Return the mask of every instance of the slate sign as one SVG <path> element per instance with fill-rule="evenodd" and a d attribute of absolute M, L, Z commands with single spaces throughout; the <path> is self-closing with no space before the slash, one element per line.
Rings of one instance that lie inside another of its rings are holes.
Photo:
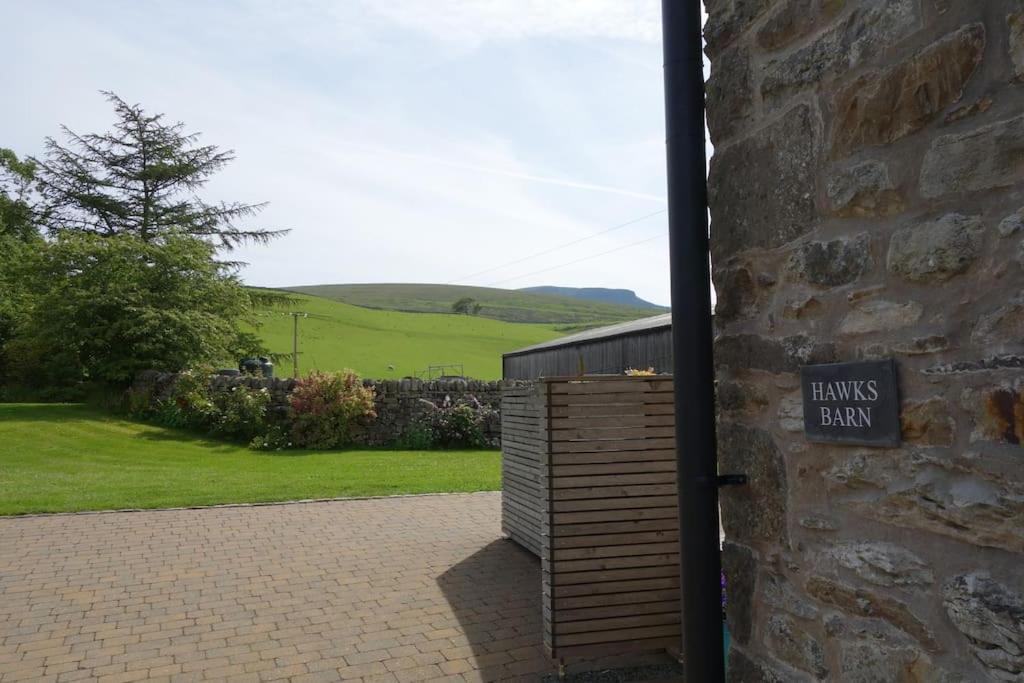
<path fill-rule="evenodd" d="M 803 403 L 805 436 L 809 441 L 825 443 L 843 443 L 885 448 L 899 447 L 901 435 L 896 367 L 895 360 L 857 362 L 804 366 L 801 370 L 801 384 Z"/>

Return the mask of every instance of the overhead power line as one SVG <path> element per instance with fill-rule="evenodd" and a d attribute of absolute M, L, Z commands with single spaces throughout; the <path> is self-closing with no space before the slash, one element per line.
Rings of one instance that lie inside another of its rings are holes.
<path fill-rule="evenodd" d="M 482 270 L 450 282 L 447 284 L 455 284 L 498 270 L 546 255 L 620 229 L 639 223 L 655 216 L 667 213 L 667 209 L 663 209 L 597 232 L 521 258 L 516 260 Z"/>
<path fill-rule="evenodd" d="M 490 283 L 488 286 L 496 286 L 508 282 L 544 273 L 586 261 L 620 251 L 664 237 L 668 235 L 664 233 L 634 242 L 603 252 L 560 264 L 547 268 Z"/>

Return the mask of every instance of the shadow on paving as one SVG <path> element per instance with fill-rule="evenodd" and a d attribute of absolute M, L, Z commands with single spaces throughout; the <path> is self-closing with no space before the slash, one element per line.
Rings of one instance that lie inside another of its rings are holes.
<path fill-rule="evenodd" d="M 479 678 L 484 681 L 513 680 L 558 682 L 557 666 L 545 652 L 542 637 L 541 571 L 539 558 L 509 539 L 494 541 L 447 570 L 437 578 L 437 583 L 459 622 L 478 669 Z M 567 667 L 565 681 L 616 683 L 628 681 L 682 681 L 679 665 L 665 653 L 658 653 L 574 663 Z"/>

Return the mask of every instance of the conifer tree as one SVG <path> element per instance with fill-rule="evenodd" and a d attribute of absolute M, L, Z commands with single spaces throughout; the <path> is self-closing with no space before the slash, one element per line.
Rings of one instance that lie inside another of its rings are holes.
<path fill-rule="evenodd" d="M 219 249 L 230 250 L 246 242 L 265 243 L 287 231 L 240 227 L 240 222 L 258 213 L 266 204 L 225 203 L 207 204 L 195 194 L 212 176 L 235 158 L 232 151 L 199 144 L 199 134 L 185 132 L 184 123 L 167 123 L 162 114 L 148 114 L 138 105 L 130 105 L 112 92 L 102 92 L 114 108 L 117 120 L 111 132 L 79 135 L 65 126 L 66 146 L 48 137 L 44 159 L 35 159 L 38 188 L 46 210 L 39 220 L 50 235 L 69 230 L 104 236 L 132 235 L 146 242 L 162 242 L 169 234 L 188 235 L 202 239 Z"/>

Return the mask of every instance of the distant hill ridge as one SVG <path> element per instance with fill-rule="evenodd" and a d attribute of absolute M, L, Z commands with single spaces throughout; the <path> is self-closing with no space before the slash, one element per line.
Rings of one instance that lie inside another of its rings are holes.
<path fill-rule="evenodd" d="M 656 310 L 667 311 L 667 308 L 639 298 L 633 290 L 625 289 L 599 288 L 595 287 L 587 288 L 581 288 L 550 286 L 537 286 L 518 289 L 518 291 L 569 297 L 592 301 Z"/>
<path fill-rule="evenodd" d="M 297 286 L 282 288 L 289 291 L 311 295 L 372 309 L 424 313 L 451 313 L 453 303 L 464 297 L 472 298 L 481 307 L 477 316 L 509 322 L 551 324 L 566 332 L 602 325 L 633 320 L 652 315 L 652 305 L 632 296 L 643 305 L 625 305 L 582 297 L 493 288 L 438 284 L 394 283 L 377 283 L 373 284 L 338 284 Z"/>

